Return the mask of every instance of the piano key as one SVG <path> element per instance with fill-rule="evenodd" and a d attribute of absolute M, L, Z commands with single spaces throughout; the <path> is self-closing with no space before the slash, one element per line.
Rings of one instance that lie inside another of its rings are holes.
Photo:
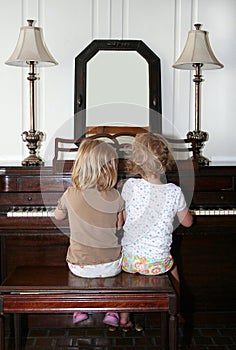
<path fill-rule="evenodd" d="M 200 209 L 191 209 L 190 211 L 193 215 L 200 216 L 205 216 L 212 215 L 210 216 L 230 215 L 236 215 L 236 208 L 228 209 L 230 208 L 222 209 L 224 208 L 210 209 L 198 208 Z"/>
<path fill-rule="evenodd" d="M 229 215 L 236 215 L 236 209 L 229 209 Z"/>
<path fill-rule="evenodd" d="M 13 215 L 13 210 L 9 210 L 7 213 L 7 217 L 12 217 Z"/>
<path fill-rule="evenodd" d="M 49 208 L 47 212 L 48 212 L 48 216 L 50 217 L 54 217 L 54 212 L 55 208 Z"/>
<path fill-rule="evenodd" d="M 53 217 L 55 208 L 53 207 L 13 207 L 12 209 L 10 208 L 7 212 L 7 217 Z"/>
<path fill-rule="evenodd" d="M 33 208 L 34 207 L 29 207 L 28 210 L 28 217 L 32 217 L 33 215 L 32 216 Z"/>
<path fill-rule="evenodd" d="M 23 208 L 18 207 L 9 208 L 7 212 L 7 217 L 54 217 L 54 213 L 55 207 L 21 207 Z M 199 216 L 214 216 L 232 215 L 236 215 L 236 208 L 224 208 L 226 209 L 220 208 L 209 208 L 211 209 L 203 208 L 197 208 L 195 209 L 189 209 L 192 214 L 192 215 Z"/>

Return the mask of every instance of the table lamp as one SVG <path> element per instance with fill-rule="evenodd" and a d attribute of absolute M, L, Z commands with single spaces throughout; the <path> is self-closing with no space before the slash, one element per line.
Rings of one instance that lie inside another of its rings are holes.
<path fill-rule="evenodd" d="M 22 166 L 39 166 L 44 164 L 41 158 L 38 154 L 38 150 L 44 137 L 44 133 L 36 130 L 36 107 L 35 88 L 36 80 L 40 79 L 36 75 L 36 70 L 37 66 L 42 67 L 57 65 L 58 64 L 52 56 L 46 46 L 43 35 L 42 28 L 36 27 L 34 26 L 35 20 L 27 20 L 28 26 L 21 27 L 17 44 L 15 49 L 11 56 L 5 63 L 8 65 L 23 67 L 29 67 L 29 73 L 27 78 L 30 84 L 30 130 L 22 132 L 22 138 L 25 143 L 26 141 L 29 152 L 29 156 L 22 161 Z"/>
<path fill-rule="evenodd" d="M 201 166 L 209 165 L 209 160 L 202 155 L 202 149 L 204 145 L 204 142 L 208 140 L 208 132 L 202 131 L 200 126 L 201 120 L 201 84 L 203 81 L 202 73 L 202 69 L 207 69 L 205 70 L 223 68 L 223 64 L 220 63 L 215 56 L 210 45 L 208 33 L 209 32 L 201 30 L 201 24 L 195 24 L 195 30 L 189 31 L 187 41 L 185 45 L 184 49 L 180 56 L 173 66 L 173 67 L 178 69 L 189 70 L 194 69 L 195 73 L 193 81 L 195 84 L 195 130 L 187 132 L 187 138 L 191 138 L 196 140 L 196 143 L 198 163 Z"/>

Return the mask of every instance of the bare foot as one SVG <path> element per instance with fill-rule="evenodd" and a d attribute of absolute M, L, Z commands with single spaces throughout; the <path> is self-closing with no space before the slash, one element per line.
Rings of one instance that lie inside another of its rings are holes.
<path fill-rule="evenodd" d="M 127 331 L 130 330 L 133 326 L 133 325 L 129 318 L 129 313 L 120 313 L 120 327 L 122 327 L 123 331 Z"/>

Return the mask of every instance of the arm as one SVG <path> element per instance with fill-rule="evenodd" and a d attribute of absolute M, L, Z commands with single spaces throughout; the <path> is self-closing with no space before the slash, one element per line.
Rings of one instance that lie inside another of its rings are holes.
<path fill-rule="evenodd" d="M 125 210 L 123 210 L 123 211 L 117 214 L 117 228 L 119 231 L 122 227 L 125 220 Z"/>
<path fill-rule="evenodd" d="M 54 212 L 54 216 L 56 220 L 62 220 L 66 218 L 67 214 L 62 210 L 57 207 Z"/>
<path fill-rule="evenodd" d="M 177 216 L 179 220 L 180 224 L 186 227 L 190 227 L 192 225 L 193 221 L 193 217 L 191 213 L 190 213 L 188 208 L 186 207 L 184 210 L 177 212 Z"/>

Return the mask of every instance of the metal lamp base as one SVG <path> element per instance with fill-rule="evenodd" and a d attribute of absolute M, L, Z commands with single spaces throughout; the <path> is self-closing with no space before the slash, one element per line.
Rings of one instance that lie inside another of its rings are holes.
<path fill-rule="evenodd" d="M 204 142 L 206 142 L 208 140 L 209 136 L 207 132 L 199 130 L 195 130 L 193 131 L 189 131 L 187 134 L 187 138 L 194 139 L 196 144 L 196 148 L 197 160 L 199 166 L 208 166 L 210 162 L 209 159 L 202 155 L 202 149 L 204 146 Z"/>
<path fill-rule="evenodd" d="M 24 142 L 27 142 L 27 146 L 29 150 L 29 156 L 23 160 L 21 164 L 24 166 L 42 166 L 44 163 L 42 159 L 37 154 L 37 150 L 40 146 L 44 136 L 44 133 L 39 131 L 29 130 L 31 131 L 26 131 L 22 133 L 22 138 Z"/>
<path fill-rule="evenodd" d="M 44 163 L 41 157 L 34 155 L 29 155 L 28 157 L 23 160 L 22 160 L 21 164 L 24 166 L 40 166 L 44 165 Z"/>
<path fill-rule="evenodd" d="M 197 159 L 199 167 L 200 166 L 209 166 L 210 161 L 208 161 L 210 160 L 202 155 L 199 155 Z"/>

